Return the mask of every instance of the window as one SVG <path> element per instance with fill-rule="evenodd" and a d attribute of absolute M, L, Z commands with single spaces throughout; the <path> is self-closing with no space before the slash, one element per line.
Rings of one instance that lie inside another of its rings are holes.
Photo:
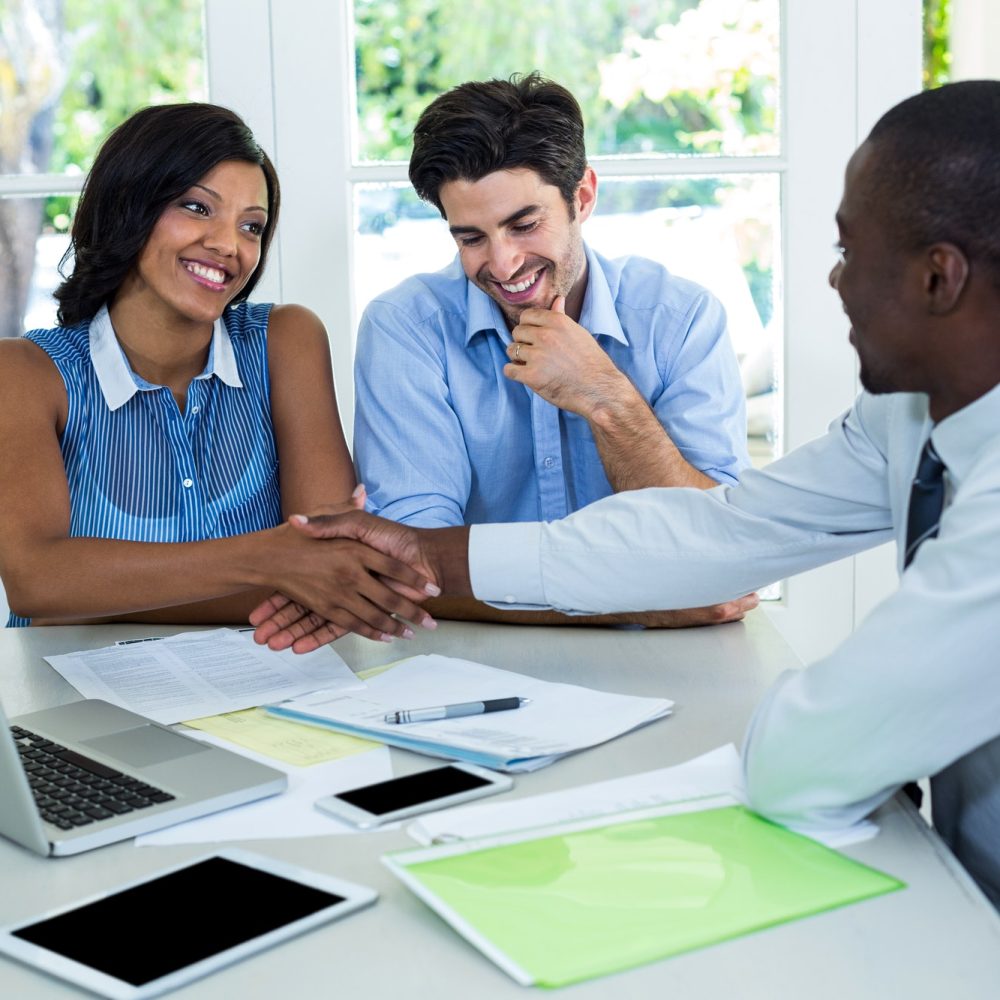
<path fill-rule="evenodd" d="M 0 106 L 5 126 L 0 131 L 0 244 L 5 250 L 5 266 L 0 269 L 0 336 L 16 336 L 26 329 L 55 324 L 55 305 L 50 295 L 59 283 L 58 265 L 68 245 L 68 230 L 82 181 L 104 136 L 131 113 L 144 105 L 206 98 L 201 0 L 149 0 L 140 7 L 113 0 L 65 0 L 64 4 L 41 0 L 1 1 L 2 25 L 0 32 Z"/>
<path fill-rule="evenodd" d="M 379 167 L 405 179 L 412 131 L 419 113 L 432 97 L 466 80 L 499 77 L 535 69 L 568 87 L 580 101 L 587 129 L 588 154 L 601 182 L 596 216 L 583 229 L 588 242 L 606 257 L 635 254 L 655 259 L 676 273 L 709 287 L 726 305 L 732 340 L 740 358 L 751 399 L 751 443 L 757 462 L 774 458 L 780 409 L 775 348 L 781 343 L 780 276 L 780 179 L 782 170 L 779 104 L 781 43 L 779 0 L 682 0 L 624 5 L 610 0 L 581 5 L 562 0 L 539 7 L 530 18 L 514 18 L 490 0 L 355 0 L 353 6 L 356 89 L 352 127 L 355 300 L 358 312 L 374 295 L 411 274 L 444 266 L 456 252 L 435 208 L 419 202 L 406 181 L 366 183 Z"/>

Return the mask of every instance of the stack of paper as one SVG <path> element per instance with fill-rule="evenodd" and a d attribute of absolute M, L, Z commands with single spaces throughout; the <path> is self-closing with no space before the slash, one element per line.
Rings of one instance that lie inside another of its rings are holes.
<path fill-rule="evenodd" d="M 668 714 L 673 703 L 668 700 L 612 694 L 572 685 L 553 683 L 463 660 L 436 655 L 413 657 L 368 680 L 366 689 L 349 692 L 318 692 L 278 705 L 268 706 L 268 711 L 285 718 L 322 726 L 438 757 L 462 760 L 503 771 L 530 771 L 548 764 L 561 756 L 606 741 Z M 530 703 L 516 710 L 438 721 L 400 725 L 385 722 L 385 715 L 396 711 L 508 697 L 528 698 Z"/>
<path fill-rule="evenodd" d="M 723 795 L 747 805 L 740 755 L 731 743 L 681 764 L 563 789 L 558 791 L 511 799 L 505 796 L 497 800 L 446 809 L 421 816 L 406 828 L 411 837 L 423 845 L 447 843 L 593 817 L 621 815 L 629 811 L 707 799 Z M 868 819 L 845 828 L 823 829 L 791 828 L 830 847 L 837 848 L 870 839 L 878 834 L 878 826 Z"/>
<path fill-rule="evenodd" d="M 221 629 L 184 633 L 160 639 L 126 640 L 109 647 L 44 657 L 83 697 L 101 699 L 165 725 L 252 707 L 317 690 L 364 688 L 364 683 L 329 646 L 299 657 L 289 650 L 278 653 L 256 644 L 249 633 Z"/>
<path fill-rule="evenodd" d="M 669 807 L 391 854 L 382 859 L 390 870 L 469 941 L 520 983 L 553 987 L 615 972 L 901 888 L 904 883 L 849 859 L 813 841 L 763 820 L 741 805 L 703 802 Z"/>

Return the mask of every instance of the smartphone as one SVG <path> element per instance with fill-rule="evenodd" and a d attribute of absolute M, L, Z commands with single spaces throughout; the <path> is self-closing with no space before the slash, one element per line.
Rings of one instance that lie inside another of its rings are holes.
<path fill-rule="evenodd" d="M 375 902 L 375 890 L 238 849 L 226 849 L 192 863 L 188 862 L 0 929 L 0 952 L 112 1000 L 141 1000 L 159 995 L 288 938 Z"/>
<path fill-rule="evenodd" d="M 315 804 L 317 808 L 361 828 L 371 828 L 384 823 L 451 806 L 507 790 L 514 784 L 510 778 L 484 768 L 464 763 L 453 764 L 352 789 L 319 799 Z"/>

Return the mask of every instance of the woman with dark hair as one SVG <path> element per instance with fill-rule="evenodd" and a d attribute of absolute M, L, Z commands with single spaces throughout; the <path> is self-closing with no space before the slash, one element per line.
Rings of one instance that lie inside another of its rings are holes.
<path fill-rule="evenodd" d="M 415 570 L 354 542 L 315 541 L 283 521 L 294 512 L 361 503 L 337 411 L 326 331 L 317 316 L 300 306 L 247 303 L 263 267 L 277 220 L 280 196 L 276 170 L 235 113 L 206 103 L 147 107 L 119 126 L 103 144 L 84 187 L 66 258 L 74 268 L 57 291 L 59 327 L 0 344 L 0 568 L 13 614 L 8 625 L 102 619 L 184 622 L 241 621 L 262 599 L 276 590 L 346 629 L 384 640 L 409 630 L 389 612 L 429 625 L 430 619 L 412 600 L 424 599 L 428 582 Z"/>

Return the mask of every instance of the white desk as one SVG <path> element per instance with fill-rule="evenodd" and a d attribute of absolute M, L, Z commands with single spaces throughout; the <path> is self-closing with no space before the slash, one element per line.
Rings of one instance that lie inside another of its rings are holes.
<path fill-rule="evenodd" d="M 947 1000 L 1000 997 L 1000 918 L 910 806 L 894 801 L 878 813 L 881 836 L 846 852 L 909 883 L 906 890 L 627 972 L 564 989 L 559 995 L 576 998 L 810 998 L 929 998 Z M 759 611 L 743 623 L 696 630 L 659 632 L 442 624 L 437 631 L 390 647 L 349 636 L 336 646 L 354 669 L 391 661 L 409 653 L 438 651 L 560 681 L 574 681 L 613 691 L 671 697 L 677 703 L 672 717 L 534 773 L 517 776 L 513 795 L 530 794 L 680 762 L 731 740 L 738 743 L 754 703 L 773 677 L 798 661 Z M 184 998 L 432 998 L 436 1000 L 525 996 L 523 991 L 429 911 L 379 864 L 382 852 L 413 845 L 402 830 L 351 836 L 246 843 L 252 849 L 376 887 L 381 897 L 375 907 L 287 943 L 179 991 Z M 135 848 L 128 842 L 67 859 L 42 859 L 0 840 L 0 921 L 7 922 L 204 852 L 202 847 Z M 10 716 L 75 699 L 77 694 L 42 659 L 42 655 L 104 645 L 118 638 L 177 632 L 177 628 L 111 627 L 6 630 L 0 636 L 0 693 Z M 70 987 L 0 958 L 0 997 L 14 999 L 81 996 Z M 393 766 L 400 772 L 424 768 L 429 759 L 393 750 Z"/>

